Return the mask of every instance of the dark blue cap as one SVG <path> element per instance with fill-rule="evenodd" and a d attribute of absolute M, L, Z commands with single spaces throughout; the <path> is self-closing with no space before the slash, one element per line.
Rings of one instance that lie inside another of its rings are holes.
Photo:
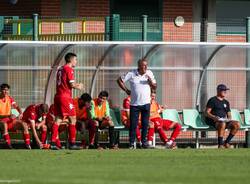
<path fill-rule="evenodd" d="M 217 87 L 218 92 L 219 91 L 223 91 L 230 90 L 225 84 L 219 84 Z"/>

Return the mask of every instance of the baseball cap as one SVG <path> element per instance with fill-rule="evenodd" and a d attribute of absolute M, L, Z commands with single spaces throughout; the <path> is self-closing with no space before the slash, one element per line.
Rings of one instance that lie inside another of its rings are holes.
<path fill-rule="evenodd" d="M 230 90 L 225 84 L 219 84 L 217 87 L 218 92 L 219 91 L 223 91 Z"/>

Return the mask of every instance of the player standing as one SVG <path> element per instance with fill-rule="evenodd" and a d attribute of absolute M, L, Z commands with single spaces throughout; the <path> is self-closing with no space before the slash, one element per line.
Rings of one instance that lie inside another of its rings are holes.
<path fill-rule="evenodd" d="M 55 112 L 56 119 L 54 125 L 53 123 L 52 132 L 51 149 L 56 149 L 54 150 L 60 149 L 56 146 L 56 142 L 58 137 L 58 129 L 59 125 L 64 121 L 62 120 L 68 120 L 69 124 L 68 128 L 69 134 L 69 149 L 80 149 L 75 145 L 76 131 L 76 114 L 73 102 L 72 95 L 72 89 L 76 89 L 81 90 L 83 89 L 83 84 L 81 83 L 76 83 L 74 79 L 74 69 L 77 63 L 77 55 L 73 53 L 67 53 L 65 56 L 65 60 L 66 64 L 60 67 L 57 73 L 56 82 L 56 94 L 54 98 Z"/>

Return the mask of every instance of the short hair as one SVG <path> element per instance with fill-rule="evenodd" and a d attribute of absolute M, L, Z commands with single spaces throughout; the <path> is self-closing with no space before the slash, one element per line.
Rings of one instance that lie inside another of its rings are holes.
<path fill-rule="evenodd" d="M 69 53 L 66 54 L 64 58 L 66 62 L 66 63 L 70 63 L 71 58 L 73 57 L 77 57 L 78 56 L 74 53 L 69 52 Z"/>
<path fill-rule="evenodd" d="M 142 58 L 137 61 L 138 66 L 140 63 L 145 61 L 146 63 L 147 61 L 147 59 L 146 58 Z"/>
<path fill-rule="evenodd" d="M 41 113 L 48 113 L 49 111 L 49 106 L 46 104 L 40 104 L 39 109 Z"/>
<path fill-rule="evenodd" d="M 89 102 L 93 99 L 92 98 L 88 93 L 83 93 L 80 97 L 80 99 L 84 101 L 85 102 Z"/>
<path fill-rule="evenodd" d="M 98 96 L 99 97 L 104 97 L 108 98 L 109 94 L 107 91 L 101 91 Z"/>
<path fill-rule="evenodd" d="M 10 89 L 10 88 L 9 84 L 5 83 L 3 83 L 3 85 L 2 83 L 0 87 L 1 89 L 1 90 L 6 88 Z"/>

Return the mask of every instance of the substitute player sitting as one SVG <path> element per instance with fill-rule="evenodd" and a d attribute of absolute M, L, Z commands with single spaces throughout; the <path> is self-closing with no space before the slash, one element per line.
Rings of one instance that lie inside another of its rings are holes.
<path fill-rule="evenodd" d="M 131 97 L 129 96 L 127 97 L 123 100 L 123 109 L 121 111 L 121 116 L 122 122 L 125 127 L 129 129 L 130 125 L 130 107 Z M 136 129 L 136 137 L 139 143 L 141 144 L 141 134 L 140 130 L 141 124 L 142 123 L 138 122 L 138 125 Z M 140 122 L 140 117 L 139 120 Z"/>
<path fill-rule="evenodd" d="M 108 128 L 109 128 L 109 134 L 110 148 L 112 149 L 116 148 L 115 144 L 114 143 L 114 123 L 113 123 L 110 115 L 110 111 L 109 104 L 108 99 L 107 101 L 109 95 L 107 91 L 103 91 L 99 93 L 98 98 L 94 99 L 91 103 L 91 112 L 90 110 L 91 119 L 95 121 L 96 127 L 98 127 L 101 129 Z M 98 128 L 96 130 L 95 146 L 99 147 L 98 138 Z M 94 145 L 90 145 L 90 149 L 92 146 Z"/>
<path fill-rule="evenodd" d="M 214 127 L 217 130 L 218 134 L 218 148 L 230 148 L 230 143 L 232 139 L 236 134 L 238 131 L 240 127 L 240 123 L 237 121 L 232 120 L 230 105 L 229 101 L 225 100 L 227 93 L 229 89 L 226 85 L 222 84 L 221 84 L 217 86 L 217 95 L 209 99 L 207 103 L 205 116 L 206 114 L 206 123 L 210 126 Z M 225 141 L 223 141 L 223 137 L 227 128 L 231 130 L 228 136 Z"/>
<path fill-rule="evenodd" d="M 46 104 L 34 104 L 27 107 L 23 114 L 22 121 L 24 122 L 30 127 L 34 137 L 37 144 L 40 149 L 47 148 L 47 145 L 45 144 L 46 140 L 47 132 L 46 120 L 46 116 L 48 112 L 48 105 Z M 37 131 L 40 131 L 41 133 L 41 140 L 39 137 Z M 31 149 L 30 145 L 27 144 L 26 147 Z"/>
<path fill-rule="evenodd" d="M 156 99 L 156 93 L 157 92 L 153 91 L 151 93 L 151 100 L 150 117 L 150 121 L 154 123 L 154 128 L 149 128 L 148 137 L 149 144 L 152 144 L 154 133 L 155 131 L 158 132 L 161 139 L 166 147 L 171 149 L 176 147 L 175 139 L 176 139 L 179 134 L 181 130 L 181 125 L 176 122 L 174 122 L 170 120 L 162 119 L 160 114 L 162 113 L 163 109 L 157 102 Z M 171 129 L 173 129 L 173 131 L 169 139 L 167 137 L 164 131 L 165 130 L 167 131 Z"/>
<path fill-rule="evenodd" d="M 55 112 L 56 119 L 54 125 L 53 123 L 52 132 L 52 136 L 51 149 L 57 150 L 59 149 L 56 145 L 56 141 L 58 137 L 58 129 L 60 124 L 66 119 L 69 123 L 68 129 L 69 133 L 69 149 L 79 149 L 79 147 L 77 147 L 75 143 L 76 135 L 76 115 L 75 108 L 73 103 L 72 94 L 72 89 L 76 89 L 81 90 L 83 89 L 83 84 L 81 83 L 76 83 L 74 77 L 74 69 L 77 63 L 77 58 L 76 54 L 72 53 L 67 53 L 65 56 L 65 65 L 61 66 L 58 71 L 57 73 L 56 84 L 56 93 L 54 98 Z"/>
<path fill-rule="evenodd" d="M 89 145 L 94 145 L 96 128 L 96 122 L 90 118 L 89 113 L 89 112 L 91 109 L 91 103 L 92 99 L 90 95 L 87 93 L 83 93 L 79 98 L 75 98 L 74 100 L 74 104 L 76 112 L 77 123 L 76 126 L 78 131 L 83 132 L 83 130 L 88 129 L 89 133 Z M 86 145 L 86 141 L 84 140 L 82 140 L 82 145 L 83 147 Z"/>
<path fill-rule="evenodd" d="M 3 131 L 3 137 L 6 143 L 7 148 L 11 149 L 12 147 L 10 138 L 8 130 L 13 131 L 18 129 L 22 129 L 25 130 L 24 133 L 24 137 L 27 137 L 26 134 L 28 131 L 27 127 L 25 127 L 25 126 L 20 120 L 22 117 L 22 111 L 15 101 L 10 95 L 9 97 L 9 92 L 10 86 L 7 84 L 1 84 L 0 89 L 0 124 Z M 19 113 L 19 117 L 17 118 L 11 114 L 11 110 L 12 108 L 16 109 Z"/>

